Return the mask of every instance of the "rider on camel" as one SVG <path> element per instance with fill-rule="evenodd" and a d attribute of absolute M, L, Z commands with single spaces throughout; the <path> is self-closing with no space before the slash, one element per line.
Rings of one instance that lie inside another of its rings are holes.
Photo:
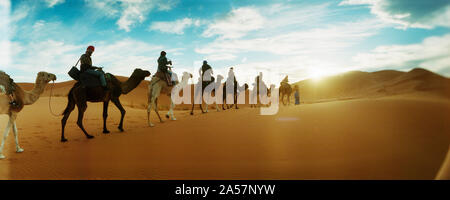
<path fill-rule="evenodd" d="M 212 81 L 213 77 L 212 78 L 213 73 L 212 68 L 207 62 L 205 59 L 203 62 L 203 64 L 200 70 L 199 69 L 201 80 L 205 82 L 208 82 Z M 210 74 L 211 78 L 209 81 L 207 80 L 203 80 L 204 76 L 204 75 L 209 69 L 210 73 L 209 76 Z"/>
<path fill-rule="evenodd" d="M 80 58 L 80 64 L 81 62 L 80 68 L 80 72 L 82 73 L 84 72 L 97 77 L 100 79 L 101 84 L 104 89 L 104 90 L 108 90 L 106 80 L 103 72 L 97 71 L 102 69 L 103 68 L 99 67 L 92 66 L 92 61 L 91 56 L 93 53 L 95 49 L 94 46 L 89 46 L 86 51 Z"/>
<path fill-rule="evenodd" d="M 172 63 L 171 61 L 167 59 L 165 51 L 161 51 L 160 56 L 158 59 L 158 66 L 157 73 L 154 75 L 161 79 L 166 81 L 169 86 L 170 86 L 173 84 L 171 80 L 172 74 L 172 73 L 169 69 L 168 65 L 172 65 Z"/>

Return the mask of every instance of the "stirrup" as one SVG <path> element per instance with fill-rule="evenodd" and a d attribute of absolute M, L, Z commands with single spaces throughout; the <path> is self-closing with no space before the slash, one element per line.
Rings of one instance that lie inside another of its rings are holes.
<path fill-rule="evenodd" d="M 9 102 L 10 105 L 15 107 L 19 105 L 17 103 L 14 99 L 14 101 Z"/>

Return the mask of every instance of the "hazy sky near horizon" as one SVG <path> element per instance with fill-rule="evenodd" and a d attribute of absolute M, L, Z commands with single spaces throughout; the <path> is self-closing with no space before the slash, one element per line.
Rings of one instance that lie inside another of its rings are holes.
<path fill-rule="evenodd" d="M 173 61 L 176 73 L 188 71 L 197 76 L 202 60 L 207 59 L 216 74 L 226 76 L 229 67 L 234 66 L 238 81 L 251 82 L 258 72 L 263 72 L 265 81 L 276 84 L 287 74 L 291 82 L 351 70 L 374 71 L 384 69 L 392 69 L 406 71 L 416 67 L 421 67 L 450 77 L 450 0 L 343 0 L 339 1 L 267 0 L 64 0 L 0 0 L 0 70 L 6 71 L 18 82 L 33 82 L 38 71 L 54 72 L 60 81 L 71 80 L 67 73 L 89 44 L 96 47 L 93 57 L 93 65 L 105 67 L 106 71 L 119 75 L 128 76 L 137 67 L 156 72 L 157 59 L 161 50 L 168 52 L 167 57 Z"/>

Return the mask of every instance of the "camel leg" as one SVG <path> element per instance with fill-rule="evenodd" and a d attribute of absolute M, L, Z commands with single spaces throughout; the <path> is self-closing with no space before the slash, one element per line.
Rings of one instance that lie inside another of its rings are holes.
<path fill-rule="evenodd" d="M 205 112 L 203 109 L 202 104 L 199 104 L 200 108 L 202 113 L 206 113 Z"/>
<path fill-rule="evenodd" d="M 3 150 L 5 141 L 7 139 L 11 126 L 11 116 L 10 119 L 9 118 L 8 123 L 4 132 L 3 139 L 0 146 L 0 159 L 4 159 L 6 157 L 2 154 Z"/>
<path fill-rule="evenodd" d="M 220 111 L 220 110 L 216 102 L 215 106 L 216 104 L 216 109 L 219 113 Z"/>
<path fill-rule="evenodd" d="M 93 136 L 88 134 L 83 125 L 83 119 L 85 110 L 86 112 L 87 107 L 86 103 L 82 103 L 84 104 L 77 104 L 78 110 L 79 114 L 78 112 L 78 117 L 77 124 L 79 127 L 83 132 L 88 139 L 91 139 L 95 137 Z"/>
<path fill-rule="evenodd" d="M 156 99 L 155 102 L 155 111 L 161 123 L 163 123 L 164 122 L 160 116 L 158 109 L 158 103 L 157 105 L 158 99 Z"/>
<path fill-rule="evenodd" d="M 166 118 L 169 119 L 169 118 L 174 121 L 177 119 L 174 117 L 173 110 L 175 106 L 175 105 L 172 100 L 170 95 L 169 94 L 170 101 L 170 105 L 169 110 L 166 115 Z"/>
<path fill-rule="evenodd" d="M 210 112 L 208 110 L 209 105 L 207 103 L 205 107 L 207 107 L 205 109 L 205 113 L 206 113 Z"/>
<path fill-rule="evenodd" d="M 197 94 L 198 96 L 198 92 L 196 95 L 195 92 L 194 90 L 194 96 L 192 104 L 192 106 L 190 114 L 191 115 L 195 114 L 194 113 L 195 102 L 196 96 Z M 199 98 L 202 98 L 202 93 L 201 95 L 200 93 L 201 97 Z"/>
<path fill-rule="evenodd" d="M 109 101 L 105 101 L 103 104 L 103 133 L 106 134 L 110 133 L 109 129 L 108 131 L 107 128 L 106 123 L 108 115 L 108 109 Z"/>
<path fill-rule="evenodd" d="M 193 101 L 192 106 L 192 108 L 190 114 L 191 115 L 195 114 L 194 113 L 194 111 L 193 113 L 195 104 Z"/>
<path fill-rule="evenodd" d="M 61 121 L 62 127 L 61 142 L 65 142 L 68 140 L 64 137 L 64 133 L 67 120 L 69 117 L 71 113 L 74 109 L 75 108 L 75 104 L 73 102 L 69 102 L 67 107 L 64 113 L 64 115 Z"/>
<path fill-rule="evenodd" d="M 155 126 L 153 125 L 155 124 L 151 123 L 150 118 L 151 110 L 154 103 L 154 99 L 153 98 L 151 99 L 150 100 L 148 104 L 147 112 L 148 120 L 148 125 L 151 127 Z"/>
<path fill-rule="evenodd" d="M 149 85 L 148 88 L 148 98 L 147 115 L 147 121 L 149 126 L 151 127 L 155 126 L 151 123 L 150 118 L 151 111 L 153 104 L 153 98 L 151 97 L 155 96 L 153 94 L 153 90 L 151 85 Z"/>
<path fill-rule="evenodd" d="M 121 113 L 121 118 L 118 128 L 121 131 L 119 132 L 123 132 L 124 131 L 123 127 L 123 123 L 124 117 L 126 113 L 126 112 L 122 105 L 121 104 L 120 100 L 117 98 L 118 99 L 113 99 L 111 100 L 120 111 Z"/>
<path fill-rule="evenodd" d="M 280 95 L 279 98 L 279 100 L 282 104 L 283 102 L 283 96 Z"/>
<path fill-rule="evenodd" d="M 174 110 L 175 105 L 171 99 L 171 104 L 169 110 L 168 115 L 170 115 L 171 120 L 175 121 L 176 119 L 174 116 L 173 110 Z"/>
<path fill-rule="evenodd" d="M 237 99 L 237 95 L 238 94 L 234 95 L 234 101 L 235 109 L 240 109 L 238 108 Z"/>
<path fill-rule="evenodd" d="M 227 110 L 225 109 L 226 101 L 225 103 L 225 98 L 223 98 L 222 106 L 222 110 Z"/>
<path fill-rule="evenodd" d="M 25 150 L 19 146 L 18 136 L 18 132 L 15 120 L 13 123 L 13 132 L 15 136 L 16 152 L 19 153 L 23 152 Z"/>

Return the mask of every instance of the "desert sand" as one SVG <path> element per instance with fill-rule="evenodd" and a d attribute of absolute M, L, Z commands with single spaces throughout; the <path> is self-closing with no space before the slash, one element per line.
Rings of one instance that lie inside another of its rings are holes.
<path fill-rule="evenodd" d="M 135 90 L 121 99 L 127 111 L 123 134 L 117 130 L 120 114 L 117 108 L 110 104 L 108 124 L 111 134 L 102 134 L 102 104 L 89 102 L 84 122 L 88 132 L 94 135 L 95 139 L 87 140 L 76 124 L 77 109 L 70 116 L 66 129 L 67 143 L 60 143 L 60 117 L 55 117 L 50 114 L 48 106 L 50 85 L 42 97 L 33 105 L 27 107 L 19 114 L 17 123 L 21 145 L 25 152 L 15 153 L 14 138 L 10 136 L 6 143 L 4 155 L 8 158 L 0 161 L 0 179 L 434 179 L 448 151 L 450 142 L 450 80 L 422 69 L 416 69 L 409 72 L 386 71 L 376 72 L 351 72 L 317 81 L 307 80 L 299 82 L 302 101 L 300 106 L 282 106 L 276 115 L 265 116 L 259 115 L 259 109 L 243 106 L 238 110 L 233 109 L 219 112 L 212 110 L 206 114 L 189 115 L 188 105 L 178 107 L 174 114 L 178 120 L 160 123 L 153 117 L 156 127 L 148 127 L 146 120 L 146 81 Z M 67 101 L 66 95 L 73 82 L 63 82 L 55 85 L 51 106 L 57 113 L 65 108 Z M 6 116 L 0 116 L 0 131 L 6 126 Z M 20 84 L 26 89 L 32 85 Z M 167 105 L 168 98 L 160 100 Z"/>

